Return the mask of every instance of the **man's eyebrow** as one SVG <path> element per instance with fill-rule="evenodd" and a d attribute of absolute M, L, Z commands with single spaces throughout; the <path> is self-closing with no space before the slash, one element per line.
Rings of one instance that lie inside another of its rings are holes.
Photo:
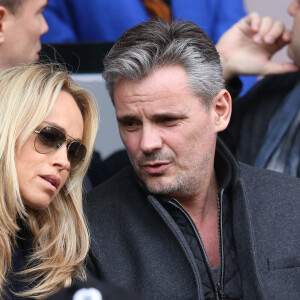
<path fill-rule="evenodd" d="M 117 116 L 117 121 L 122 123 L 123 122 L 129 121 L 138 120 L 138 117 L 134 115 L 124 115 L 122 116 Z"/>
<path fill-rule="evenodd" d="M 160 113 L 153 115 L 153 119 L 157 119 L 170 118 L 174 118 L 178 119 L 185 118 L 185 114 L 182 112 L 163 112 L 165 113 Z"/>
<path fill-rule="evenodd" d="M 151 115 L 151 117 L 150 118 L 155 121 L 156 120 L 160 120 L 166 118 L 183 119 L 185 118 L 185 114 L 182 112 L 164 112 L 162 113 L 158 113 Z M 138 121 L 139 119 L 137 116 L 133 115 L 125 115 L 121 116 L 117 116 L 117 121 L 121 123 L 123 123 L 129 121 Z"/>

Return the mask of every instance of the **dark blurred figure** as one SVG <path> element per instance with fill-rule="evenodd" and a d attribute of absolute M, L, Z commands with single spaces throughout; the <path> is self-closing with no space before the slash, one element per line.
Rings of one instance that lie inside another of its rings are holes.
<path fill-rule="evenodd" d="M 127 153 L 124 149 L 114 152 L 114 153 L 104 160 L 101 159 L 101 155 L 98 151 L 94 151 L 91 163 L 87 173 L 87 188 L 88 190 L 94 187 L 103 182 L 127 166 L 131 164 Z"/>
<path fill-rule="evenodd" d="M 234 101 L 232 116 L 228 129 L 221 135 L 236 157 L 241 161 L 255 166 L 289 174 L 300 177 L 300 75 L 299 71 L 300 65 L 300 4 L 298 0 L 293 0 L 288 8 L 288 12 L 294 19 L 292 32 L 286 30 L 282 22 L 274 22 L 268 17 L 261 18 L 258 14 L 252 14 L 242 20 L 229 32 L 220 39 L 218 46 L 224 62 L 230 62 L 223 66 L 228 80 L 236 75 L 247 72 L 251 74 L 265 75 L 276 74 L 280 75 L 267 76 L 256 85 L 245 96 Z M 293 61 L 280 63 L 271 61 L 272 55 L 288 43 L 288 55 Z M 239 40 L 244 42 L 237 44 Z"/>
<path fill-rule="evenodd" d="M 48 298 L 48 300 L 127 300 L 125 299 L 132 300 L 141 300 L 137 295 L 124 289 L 120 288 L 108 283 L 102 282 L 96 279 L 90 277 L 87 282 L 76 281 L 71 287 L 63 289 L 59 292 Z"/>

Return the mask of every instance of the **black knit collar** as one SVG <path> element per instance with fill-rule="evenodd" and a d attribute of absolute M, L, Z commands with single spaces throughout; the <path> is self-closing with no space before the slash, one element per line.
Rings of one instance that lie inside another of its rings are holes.
<path fill-rule="evenodd" d="M 223 143 L 221 139 L 217 138 L 217 144 L 216 149 L 214 166 L 217 178 L 220 185 L 220 188 L 224 190 L 228 188 L 238 180 L 239 176 L 239 164 L 225 144 Z"/>

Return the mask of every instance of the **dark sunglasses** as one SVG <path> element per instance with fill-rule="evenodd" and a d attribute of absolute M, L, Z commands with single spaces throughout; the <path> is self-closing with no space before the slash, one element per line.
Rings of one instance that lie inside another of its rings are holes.
<path fill-rule="evenodd" d="M 80 142 L 71 138 L 67 138 L 66 134 L 59 129 L 55 127 L 51 126 L 44 126 L 41 130 L 37 130 L 33 131 L 38 134 L 35 139 L 34 144 L 36 151 L 42 154 L 49 153 L 58 149 L 68 140 L 71 141 L 67 145 L 67 155 L 69 162 L 70 160 L 71 168 L 73 170 L 78 167 L 78 166 L 84 159 L 87 151 L 85 146 Z"/>

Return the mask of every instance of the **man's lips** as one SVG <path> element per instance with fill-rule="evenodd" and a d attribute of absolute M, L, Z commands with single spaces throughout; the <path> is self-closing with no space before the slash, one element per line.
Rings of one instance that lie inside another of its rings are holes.
<path fill-rule="evenodd" d="M 50 186 L 51 190 L 56 191 L 57 189 L 60 185 L 60 180 L 57 176 L 53 175 L 41 175 L 40 177 L 49 183 L 49 188 Z"/>
<path fill-rule="evenodd" d="M 155 175 L 156 174 L 160 174 L 162 173 L 170 166 L 171 162 L 157 162 L 153 163 L 147 163 L 143 164 L 142 168 L 147 172 L 147 173 Z"/>

